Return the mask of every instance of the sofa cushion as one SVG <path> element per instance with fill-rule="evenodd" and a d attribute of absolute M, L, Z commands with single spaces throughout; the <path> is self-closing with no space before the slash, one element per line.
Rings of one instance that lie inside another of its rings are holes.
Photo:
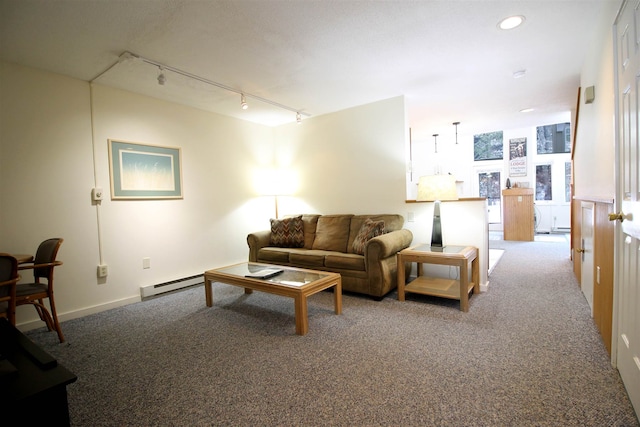
<path fill-rule="evenodd" d="M 372 238 L 380 235 L 384 234 L 385 228 L 385 222 L 381 220 L 379 221 L 373 221 L 367 218 L 361 227 L 352 244 L 353 252 L 357 254 L 363 255 L 366 243 Z"/>
<path fill-rule="evenodd" d="M 348 270 L 365 271 L 365 263 L 363 255 L 351 254 L 344 254 L 330 253 L 325 258 L 325 267 L 331 269 Z"/>
<path fill-rule="evenodd" d="M 313 244 L 312 249 L 342 252 L 347 252 L 347 244 L 349 237 L 351 219 L 353 215 L 323 215 L 318 218 L 316 230 L 316 235 Z"/>
<path fill-rule="evenodd" d="M 265 247 L 258 250 L 257 259 L 258 262 L 285 264 L 289 263 L 289 248 Z"/>
<path fill-rule="evenodd" d="M 304 231 L 302 215 L 298 216 L 289 218 L 285 218 L 281 220 L 275 219 L 270 219 L 271 225 L 270 245 L 278 247 L 304 247 Z"/>
<path fill-rule="evenodd" d="M 308 268 L 319 267 L 324 267 L 325 263 L 325 256 L 327 255 L 327 251 L 317 250 L 297 250 L 291 249 L 290 251 L 289 259 L 292 265 Z"/>
<path fill-rule="evenodd" d="M 304 228 L 304 249 L 312 249 L 315 238 L 318 219 L 321 215 L 313 214 L 306 214 L 302 216 Z"/>

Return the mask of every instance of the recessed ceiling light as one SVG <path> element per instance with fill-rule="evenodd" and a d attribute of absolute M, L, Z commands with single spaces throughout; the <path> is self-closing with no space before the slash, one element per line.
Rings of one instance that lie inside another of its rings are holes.
<path fill-rule="evenodd" d="M 526 113 L 534 111 L 534 108 L 526 108 L 519 111 L 522 113 Z"/>
<path fill-rule="evenodd" d="M 521 15 L 517 15 L 515 16 L 511 16 L 506 18 L 502 20 L 498 23 L 498 28 L 499 28 L 503 30 L 509 30 L 517 27 L 522 24 L 525 20 L 525 17 Z"/>

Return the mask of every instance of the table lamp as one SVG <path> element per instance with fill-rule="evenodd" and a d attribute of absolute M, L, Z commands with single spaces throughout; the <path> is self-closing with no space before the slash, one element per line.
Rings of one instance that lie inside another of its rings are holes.
<path fill-rule="evenodd" d="M 457 189 L 454 175 L 428 175 L 419 178 L 418 188 L 417 201 L 434 201 L 434 211 L 431 244 L 431 251 L 443 251 L 444 247 L 443 243 L 442 234 L 440 210 L 440 201 L 458 200 Z"/>

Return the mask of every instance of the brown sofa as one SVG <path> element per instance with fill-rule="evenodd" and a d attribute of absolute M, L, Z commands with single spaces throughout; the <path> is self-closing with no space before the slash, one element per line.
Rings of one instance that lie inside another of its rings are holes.
<path fill-rule="evenodd" d="M 392 214 L 372 215 L 304 215 L 290 216 L 282 220 L 271 220 L 271 229 L 252 233 L 246 237 L 249 248 L 249 261 L 335 272 L 341 274 L 343 290 L 367 295 L 380 299 L 397 287 L 396 278 L 397 274 L 396 253 L 410 246 L 413 238 L 411 231 L 403 229 L 404 219 L 401 215 Z M 379 236 L 381 220 L 385 230 Z"/>

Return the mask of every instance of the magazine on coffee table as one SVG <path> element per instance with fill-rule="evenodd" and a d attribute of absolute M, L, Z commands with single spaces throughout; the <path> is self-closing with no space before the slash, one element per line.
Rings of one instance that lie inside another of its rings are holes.
<path fill-rule="evenodd" d="M 266 279 L 274 276 L 283 272 L 284 271 L 283 269 L 271 268 L 266 268 L 245 275 L 245 277 L 252 278 L 262 279 Z"/>

